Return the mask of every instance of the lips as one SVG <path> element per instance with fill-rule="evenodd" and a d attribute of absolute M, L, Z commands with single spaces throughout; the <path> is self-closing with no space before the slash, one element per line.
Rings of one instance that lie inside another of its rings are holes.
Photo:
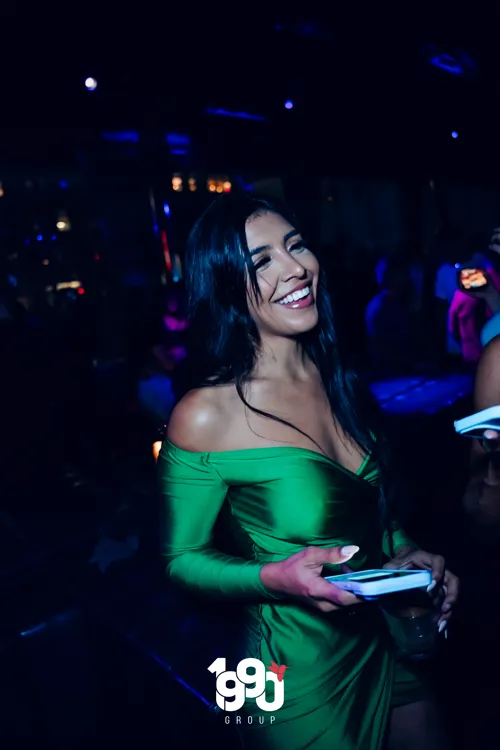
<path fill-rule="evenodd" d="M 306 281 L 297 286 L 285 295 L 274 301 L 277 303 L 281 303 L 288 298 L 293 295 L 300 292 L 308 287 L 310 291 L 313 283 Z"/>
<path fill-rule="evenodd" d="M 312 294 L 312 288 L 310 284 L 306 284 L 298 287 L 287 295 L 276 301 L 277 304 L 288 309 L 297 309 L 307 307 L 313 304 L 314 300 Z"/>

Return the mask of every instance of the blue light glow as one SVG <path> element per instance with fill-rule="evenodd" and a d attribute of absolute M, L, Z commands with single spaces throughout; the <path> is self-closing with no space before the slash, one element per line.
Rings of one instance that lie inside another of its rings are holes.
<path fill-rule="evenodd" d="M 433 66 L 453 75 L 460 76 L 464 74 L 464 67 L 457 59 L 445 54 L 437 54 L 430 58 L 429 61 Z"/>
<path fill-rule="evenodd" d="M 43 240 L 43 236 L 41 235 L 37 235 L 36 239 L 37 241 L 41 241 Z"/>
<path fill-rule="evenodd" d="M 96 79 L 92 77 L 88 77 L 85 81 L 85 87 L 90 91 L 94 91 L 97 87 L 97 83 Z"/>
<path fill-rule="evenodd" d="M 265 121 L 265 118 L 259 115 L 250 114 L 245 112 L 233 112 L 220 108 L 207 108 L 205 113 L 212 115 L 228 117 L 251 120 L 258 121 Z"/>
<path fill-rule="evenodd" d="M 453 139 L 457 139 L 458 137 L 458 132 L 454 131 L 452 131 L 451 136 Z"/>
<path fill-rule="evenodd" d="M 61 189 L 67 189 L 68 187 L 68 183 L 65 181 L 63 180 L 59 182 L 59 185 Z"/>
<path fill-rule="evenodd" d="M 102 136 L 104 140 L 116 142 L 132 142 L 137 143 L 139 140 L 139 136 L 138 132 L 134 131 L 118 131 L 116 132 L 103 132 Z"/>
<path fill-rule="evenodd" d="M 190 140 L 189 136 L 181 134 L 175 133 L 168 133 L 166 136 L 166 140 L 169 145 L 184 146 L 186 147 L 190 145 Z"/>
<path fill-rule="evenodd" d="M 287 100 L 284 105 L 285 107 L 285 109 L 289 110 L 293 109 L 293 103 L 291 100 Z"/>
<path fill-rule="evenodd" d="M 163 209 L 166 216 L 169 216 L 170 214 L 170 207 L 168 203 L 164 203 Z"/>

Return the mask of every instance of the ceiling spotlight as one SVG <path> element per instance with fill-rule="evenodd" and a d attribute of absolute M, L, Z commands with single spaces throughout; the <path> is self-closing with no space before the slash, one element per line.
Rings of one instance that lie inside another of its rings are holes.
<path fill-rule="evenodd" d="M 85 87 L 90 91 L 94 91 L 97 87 L 97 81 L 96 79 L 92 77 L 88 77 L 85 81 Z"/>

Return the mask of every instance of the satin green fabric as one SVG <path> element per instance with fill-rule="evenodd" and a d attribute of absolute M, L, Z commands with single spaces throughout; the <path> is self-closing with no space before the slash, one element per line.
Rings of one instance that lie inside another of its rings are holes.
<path fill-rule="evenodd" d="M 252 656 L 269 665 L 273 662 L 289 666 L 285 674 L 285 703 L 275 714 L 275 723 L 258 724 L 258 717 L 264 714 L 250 701 L 244 710 L 255 718 L 251 727 L 244 730 L 244 746 L 285 750 L 381 750 L 398 671 L 405 691 L 413 676 L 396 667 L 393 646 L 375 604 L 327 614 L 271 593 L 260 581 L 260 569 L 266 563 L 287 557 L 310 545 L 322 547 L 357 545 L 361 550 L 349 563 L 353 570 L 380 568 L 390 548 L 379 532 L 376 465 L 368 456 L 356 474 L 312 450 L 283 447 L 208 453 L 188 453 L 165 440 L 158 461 L 164 515 L 163 550 L 170 579 L 206 595 L 246 600 L 245 647 L 241 657 Z M 231 537 L 239 552 L 239 558 L 227 555 L 213 548 L 214 525 L 224 508 L 227 512 Z M 394 527 L 393 540 L 395 549 L 411 542 L 402 530 Z M 331 575 L 341 571 L 331 565 Z"/>

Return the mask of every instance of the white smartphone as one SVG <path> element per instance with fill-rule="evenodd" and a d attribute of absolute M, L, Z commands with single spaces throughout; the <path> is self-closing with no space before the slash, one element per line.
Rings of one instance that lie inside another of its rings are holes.
<path fill-rule="evenodd" d="M 374 599 L 380 596 L 397 592 L 418 588 L 426 588 L 432 583 L 432 577 L 430 571 L 422 570 L 399 570 L 373 569 L 365 571 L 354 572 L 347 574 L 326 577 L 326 580 L 344 590 L 366 599 Z"/>
<path fill-rule="evenodd" d="M 500 431 L 500 406 L 492 406 L 482 411 L 454 422 L 455 431 L 460 434 L 471 438 L 482 439 L 486 430 Z"/>

